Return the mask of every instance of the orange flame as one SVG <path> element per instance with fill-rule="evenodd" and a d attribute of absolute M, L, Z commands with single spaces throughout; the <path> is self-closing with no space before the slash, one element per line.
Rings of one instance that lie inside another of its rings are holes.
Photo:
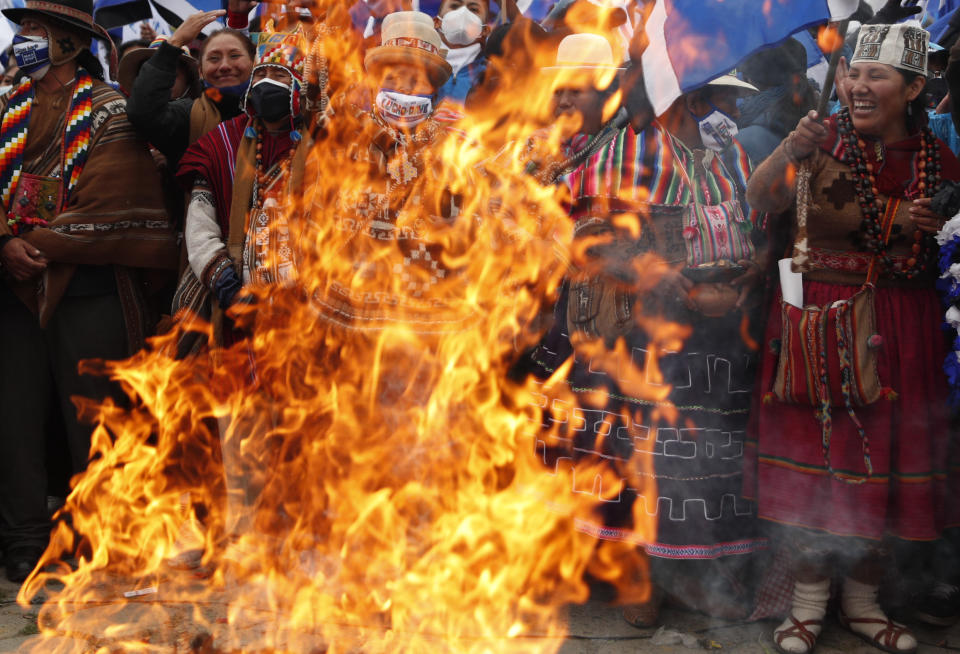
<path fill-rule="evenodd" d="M 817 42 L 821 50 L 826 54 L 830 54 L 837 49 L 843 47 L 844 41 L 844 35 L 841 35 L 835 24 L 829 23 L 818 27 Z"/>
<path fill-rule="evenodd" d="M 342 31 L 321 37 L 330 68 L 332 116 L 309 154 L 306 193 L 290 198 L 291 243 L 297 243 L 298 273 L 294 284 L 252 287 L 235 315 L 248 337 L 232 346 L 178 361 L 172 354 L 187 322 L 124 362 L 88 362 L 87 369 L 117 379 L 130 397 L 130 406 L 81 404 L 82 412 L 97 421 L 88 471 L 75 479 L 60 522 L 39 567 L 20 591 L 20 602 L 48 593 L 39 620 L 43 638 L 30 651 L 49 653 L 53 635 L 72 635 L 85 647 L 146 651 L 144 632 L 168 641 L 203 632 L 223 651 L 272 651 L 385 652 L 534 652 L 555 648 L 566 627 L 556 607 L 588 598 L 584 573 L 622 585 L 621 601 L 639 601 L 647 594 L 645 562 L 634 544 L 602 542 L 576 528 L 598 500 L 575 492 L 569 468 L 544 468 L 544 448 L 569 446 L 557 427 L 543 428 L 546 412 L 567 411 L 577 420 L 578 400 L 564 383 L 570 361 L 547 382 L 511 381 L 506 372 L 522 351 L 536 343 L 572 256 L 579 257 L 561 195 L 528 174 L 531 162 L 559 151 L 560 133 L 536 107 L 548 107 L 551 88 L 546 79 L 524 76 L 525 94 L 503 94 L 488 109 L 435 134 L 418 162 L 396 161 L 398 175 L 417 174 L 406 195 L 386 198 L 396 233 L 412 235 L 424 248 L 404 251 L 400 240 L 367 239 L 371 223 L 357 208 L 384 209 L 369 198 L 371 162 L 365 149 L 381 132 L 350 105 L 372 92 L 363 79 L 360 45 Z M 611 352 L 597 342 L 576 343 L 578 354 L 616 371 L 634 393 L 666 398 L 654 355 L 644 370 L 633 368 L 622 340 Z M 651 460 L 638 438 L 637 453 L 617 469 L 588 461 L 577 462 L 580 478 L 595 480 L 603 494 L 616 494 L 627 484 L 655 495 Z M 676 349 L 685 332 L 675 325 L 645 317 L 638 321 L 662 350 Z M 667 265 L 649 255 L 631 265 L 640 291 L 655 284 Z M 168 567 L 187 539 L 202 553 L 202 567 L 190 573 Z M 634 527 L 640 543 L 654 537 L 655 520 L 638 511 Z M 509 88 L 518 88 L 520 72 L 505 60 L 491 62 Z M 615 226 L 638 238 L 644 221 L 625 213 Z M 384 299 L 385 315 L 364 315 L 363 308 Z M 342 4 L 324 7 L 330 25 L 343 13 Z M 212 337 L 210 326 L 196 320 L 188 327 Z M 173 622 L 176 634 L 158 633 L 154 625 Z"/>

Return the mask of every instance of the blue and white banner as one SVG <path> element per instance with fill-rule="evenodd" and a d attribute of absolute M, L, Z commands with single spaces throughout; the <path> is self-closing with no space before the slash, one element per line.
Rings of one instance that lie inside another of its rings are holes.
<path fill-rule="evenodd" d="M 937 10 L 936 14 L 931 14 L 935 19 L 933 23 L 927 27 L 930 34 L 930 38 L 931 42 L 938 43 L 946 37 L 951 32 L 956 33 L 955 30 L 951 30 L 950 21 L 954 13 L 960 6 L 960 0 L 942 0 Z M 949 47 L 951 43 L 944 44 Z"/>
<path fill-rule="evenodd" d="M 224 8 L 225 2 L 217 0 L 94 0 L 94 15 L 95 21 L 109 31 L 138 23 L 145 20 L 150 21 L 157 17 L 169 24 L 170 28 L 174 29 L 182 23 L 185 18 L 195 13 Z M 204 28 L 203 32 L 209 34 L 217 29 L 222 28 L 221 24 L 216 22 Z"/>
<path fill-rule="evenodd" d="M 772 2 L 759 2 L 755 0 L 657 0 L 645 27 L 650 43 L 642 57 L 645 85 L 655 112 L 659 115 L 666 111 L 678 97 L 735 68 L 741 60 L 761 48 L 778 43 L 802 28 L 848 17 L 857 9 L 858 0 L 776 0 Z"/>
<path fill-rule="evenodd" d="M 19 27 L 15 24 L 4 17 L 0 17 L 0 51 L 5 53 L 12 43 L 13 37 Z M 24 7 L 24 0 L 0 0 L 0 8 Z M 4 56 L 1 62 L 5 70 L 7 64 L 6 57 Z"/>

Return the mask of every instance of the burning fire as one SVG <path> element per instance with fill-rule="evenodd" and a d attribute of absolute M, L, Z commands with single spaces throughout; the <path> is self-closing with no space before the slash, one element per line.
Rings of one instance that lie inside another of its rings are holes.
<path fill-rule="evenodd" d="M 830 23 L 819 27 L 817 33 L 817 44 L 823 52 L 829 54 L 838 48 L 842 47 L 844 43 L 844 35 L 840 33 L 837 25 Z"/>
<path fill-rule="evenodd" d="M 573 492 L 569 466 L 544 467 L 545 449 L 566 447 L 566 435 L 543 428 L 546 414 L 563 409 L 576 421 L 577 401 L 564 382 L 570 361 L 547 382 L 511 381 L 506 373 L 521 351 L 535 343 L 560 286 L 571 249 L 571 225 L 554 187 L 544 187 L 526 173 L 530 135 L 546 124 L 529 107 L 547 107 L 546 84 L 438 136 L 424 155 L 421 174 L 397 207 L 396 228 L 415 230 L 430 247 L 410 253 L 393 241 L 365 238 L 363 218 L 354 209 L 371 181 L 368 163 L 351 155 L 374 137 L 374 126 L 346 109 L 362 70 L 357 44 L 337 33 L 324 37 L 335 114 L 308 157 L 306 195 L 291 198 L 291 224 L 299 258 L 296 284 L 251 289 L 252 302 L 239 311 L 250 337 L 232 347 L 180 361 L 172 356 L 180 330 L 155 338 L 149 349 L 121 362 L 89 362 L 88 369 L 113 376 L 129 393 L 129 406 L 81 404 L 82 414 L 97 421 L 88 471 L 75 479 L 60 522 L 39 568 L 20 591 L 21 603 L 46 593 L 39 621 L 43 637 L 30 651 L 50 653 L 54 636 L 75 636 L 55 651 L 153 651 L 159 639 L 194 651 L 535 652 L 556 649 L 565 630 L 561 606 L 588 599 L 587 575 L 620 585 L 622 602 L 645 598 L 644 561 L 633 544 L 597 540 L 576 529 L 577 521 L 590 515 L 600 498 Z M 604 493 L 619 493 L 626 483 L 652 493 L 651 460 L 641 452 L 617 471 L 599 462 L 577 461 L 578 477 L 597 480 Z M 360 330 L 337 311 L 345 301 L 393 295 L 411 299 Z M 188 525 L 204 551 L 200 572 L 173 571 L 164 562 L 177 552 L 177 537 Z M 634 517 L 639 540 L 653 539 L 655 524 L 644 514 Z M 682 336 L 666 325 L 649 325 L 665 348 Z M 577 343 L 578 355 L 602 359 L 599 343 Z M 611 366 L 629 361 L 622 344 L 604 360 Z M 651 378 L 641 371 L 632 376 L 641 388 Z M 189 639 L 207 633 L 207 650 Z M 555 147 L 560 137 L 548 133 L 545 143 Z M 656 282 L 647 265 L 643 284 Z"/>

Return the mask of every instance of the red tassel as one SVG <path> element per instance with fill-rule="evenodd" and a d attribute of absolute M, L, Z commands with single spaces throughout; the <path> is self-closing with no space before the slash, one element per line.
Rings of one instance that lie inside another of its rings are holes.
<path fill-rule="evenodd" d="M 886 400 L 891 401 L 895 401 L 899 398 L 899 394 L 890 387 L 883 387 L 881 390 L 881 394 Z"/>
<path fill-rule="evenodd" d="M 773 403 L 776 398 L 775 394 L 772 392 L 768 392 L 763 395 L 762 400 L 764 404 L 768 405 Z"/>

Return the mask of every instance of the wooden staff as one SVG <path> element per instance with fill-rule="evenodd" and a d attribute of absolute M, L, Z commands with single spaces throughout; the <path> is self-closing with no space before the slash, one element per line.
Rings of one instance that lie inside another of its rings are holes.
<path fill-rule="evenodd" d="M 845 19 L 840 21 L 836 28 L 839 36 L 839 45 L 832 50 L 827 73 L 817 109 L 818 118 L 823 121 L 834 83 L 837 68 L 843 47 L 847 29 L 849 24 L 849 19 Z"/>

